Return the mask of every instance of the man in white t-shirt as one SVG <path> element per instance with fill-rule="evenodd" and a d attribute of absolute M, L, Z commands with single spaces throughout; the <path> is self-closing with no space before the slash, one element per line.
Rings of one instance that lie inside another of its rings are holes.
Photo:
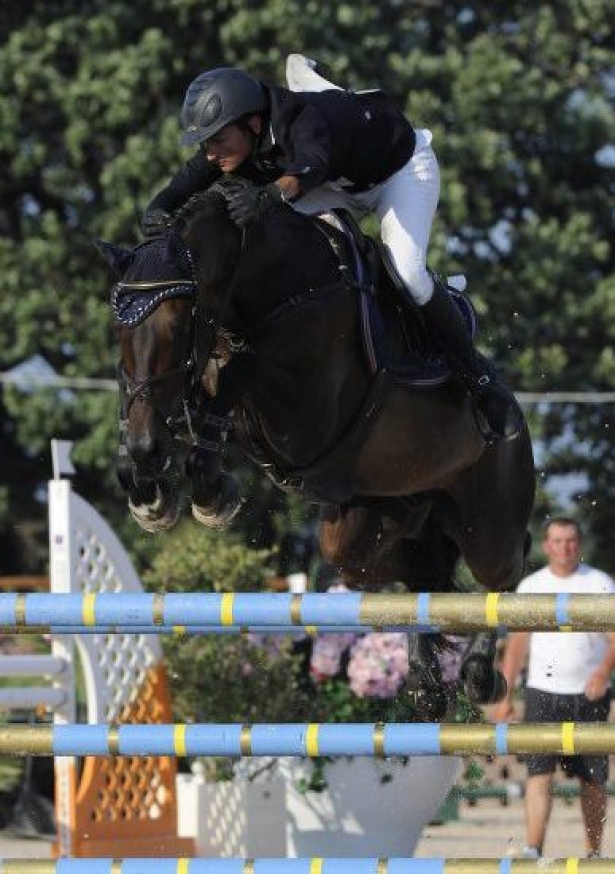
<path fill-rule="evenodd" d="M 524 722 L 595 722 L 608 720 L 610 709 L 610 677 L 615 664 L 615 634 L 596 632 L 514 632 L 509 635 L 500 668 L 508 683 L 508 694 L 492 711 L 494 721 L 511 721 L 515 716 L 512 699 L 516 681 L 529 653 Z M 577 521 L 559 516 L 546 525 L 543 547 L 548 563 L 546 567 L 523 580 L 516 589 L 520 593 L 615 593 L 615 583 L 608 575 L 581 562 L 581 531 Z M 588 857 L 599 856 L 607 804 L 605 785 L 608 778 L 608 756 L 579 755 L 559 758 L 565 774 L 579 778 Z M 526 826 L 528 843 L 523 856 L 534 858 L 541 857 L 552 805 L 552 788 L 557 756 L 534 754 L 525 757 L 528 773 L 525 798 Z"/>

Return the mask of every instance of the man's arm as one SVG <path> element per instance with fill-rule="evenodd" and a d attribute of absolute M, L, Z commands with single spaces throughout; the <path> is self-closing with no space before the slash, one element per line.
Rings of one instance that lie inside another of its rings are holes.
<path fill-rule="evenodd" d="M 509 633 L 500 668 L 507 682 L 507 692 L 505 698 L 494 706 L 492 710 L 492 719 L 497 722 L 510 720 L 514 716 L 513 697 L 516 682 L 520 672 L 526 663 L 529 646 L 531 632 L 522 631 Z"/>
<path fill-rule="evenodd" d="M 587 681 L 585 688 L 585 694 L 588 699 L 592 701 L 598 700 L 604 696 L 610 685 L 611 674 L 615 667 L 615 633 L 607 633 L 609 645 L 608 649 L 602 662 L 590 676 Z"/>
<path fill-rule="evenodd" d="M 184 204 L 193 194 L 206 189 L 221 176 L 221 171 L 208 161 L 203 151 L 199 149 L 194 156 L 187 161 L 174 176 L 167 186 L 157 193 L 145 211 L 160 209 L 170 214 Z"/>

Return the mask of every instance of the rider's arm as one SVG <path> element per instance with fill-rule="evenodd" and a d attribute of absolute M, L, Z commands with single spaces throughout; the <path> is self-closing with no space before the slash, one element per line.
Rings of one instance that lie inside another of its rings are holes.
<path fill-rule="evenodd" d="M 208 161 L 203 151 L 199 150 L 193 157 L 186 162 L 163 189 L 157 193 L 146 210 L 162 210 L 170 214 L 185 203 L 193 194 L 206 189 L 221 176 L 221 171 Z"/>
<path fill-rule="evenodd" d="M 284 173 L 275 183 L 280 187 L 285 198 L 291 200 L 295 197 L 317 186 L 329 178 L 331 159 L 331 138 L 327 121 L 323 113 L 316 106 L 305 103 L 299 106 L 297 95 L 291 94 L 283 89 L 271 89 L 271 122 L 273 135 L 277 146 L 282 150 L 284 157 Z"/>

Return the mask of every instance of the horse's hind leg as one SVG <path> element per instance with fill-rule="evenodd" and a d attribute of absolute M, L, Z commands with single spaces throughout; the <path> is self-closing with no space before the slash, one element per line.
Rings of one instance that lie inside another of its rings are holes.
<path fill-rule="evenodd" d="M 504 591 L 514 588 L 522 576 L 530 541 L 527 527 L 534 499 L 534 471 L 531 445 L 528 434 L 526 430 L 513 443 L 500 443 L 486 450 L 479 462 L 461 475 L 457 483 L 447 490 L 452 500 L 447 529 L 460 548 L 463 557 L 476 580 L 488 591 Z M 499 700 L 506 692 L 505 679 L 494 667 L 497 637 L 493 632 L 483 631 L 474 636 L 463 659 L 460 677 L 461 683 L 471 699 L 482 704 Z"/>
<path fill-rule="evenodd" d="M 432 634 L 409 634 L 408 638 L 409 660 L 409 669 L 406 681 L 404 685 L 403 694 L 410 698 L 415 709 L 414 716 L 416 722 L 427 722 L 440 721 L 444 718 L 447 707 L 447 700 L 438 656 L 438 652 L 443 645 L 441 636 Z"/>
<path fill-rule="evenodd" d="M 322 509 L 320 519 L 319 538 L 322 555 L 327 562 L 340 570 L 348 581 L 359 586 L 380 585 L 406 579 L 408 572 L 407 558 L 404 546 L 412 541 L 405 539 L 413 536 L 420 531 L 430 511 L 431 504 L 429 500 L 408 504 L 399 499 L 368 499 L 364 501 L 354 501 L 344 505 L 331 505 Z"/>
<path fill-rule="evenodd" d="M 484 704 L 495 703 L 503 698 L 507 690 L 507 685 L 504 676 L 493 666 L 497 642 L 497 634 L 489 632 L 481 632 L 474 635 L 463 657 L 459 676 L 459 680 L 469 698 L 477 704 Z"/>
<path fill-rule="evenodd" d="M 452 500 L 446 530 L 458 545 L 462 555 L 473 575 L 483 588 L 489 591 L 506 591 L 514 588 L 522 578 L 529 541 L 527 528 L 534 501 L 535 480 L 531 445 L 528 434 L 524 430 L 517 440 L 488 448 L 477 463 L 462 473 L 454 484 L 450 484 L 446 490 Z"/>

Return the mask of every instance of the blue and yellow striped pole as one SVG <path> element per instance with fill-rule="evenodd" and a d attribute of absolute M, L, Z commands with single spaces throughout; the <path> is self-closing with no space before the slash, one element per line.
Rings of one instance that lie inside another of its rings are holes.
<path fill-rule="evenodd" d="M 396 594 L 347 592 L 322 594 L 252 593 L 205 593 L 133 594 L 123 593 L 83 594 L 0 594 L 0 628 L 43 626 L 136 628 L 284 626 L 377 627 L 403 626 L 408 629 L 462 632 L 489 629 L 536 630 L 607 631 L 615 628 L 615 594 L 518 594 L 512 593 Z"/>
<path fill-rule="evenodd" d="M 551 874 L 615 874 L 615 859 L 590 860 L 573 858 L 530 860 L 510 858 L 499 859 L 381 858 L 225 859 L 154 859 L 150 858 L 116 859 L 89 859 L 33 860 L 0 860 L 0 874 L 537 874 L 541 872 Z"/>
<path fill-rule="evenodd" d="M 50 625 L 0 626 L 0 634 L 9 635 L 40 634 L 71 635 L 120 634 L 163 635 L 184 637 L 189 636 L 232 636 L 252 634 L 275 635 L 318 636 L 343 633 L 362 634 L 369 632 L 380 633 L 389 633 L 393 632 L 414 633 L 436 631 L 435 627 L 423 626 L 377 626 L 355 625 L 340 626 L 322 625 L 288 625 L 206 626 L 174 626 L 162 625 L 152 626 Z"/>
<path fill-rule="evenodd" d="M 425 755 L 497 755 L 538 753 L 560 755 L 591 754 L 615 754 L 615 724 L 601 723 L 446 724 L 369 723 L 339 724 L 290 723 L 286 724 L 190 724 L 186 725 L 152 724 L 10 725 L 0 726 L 0 754 L 43 756 L 228 756 L 232 757 L 293 756 L 312 758 L 318 756 L 352 756 L 379 757 Z"/>

